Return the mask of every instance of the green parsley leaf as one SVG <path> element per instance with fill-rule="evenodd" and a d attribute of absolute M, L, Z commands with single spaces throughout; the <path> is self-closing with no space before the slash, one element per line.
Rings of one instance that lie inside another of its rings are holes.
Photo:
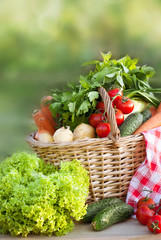
<path fill-rule="evenodd" d="M 72 103 L 71 101 L 68 105 L 69 109 L 70 112 L 74 112 L 75 111 L 76 103 L 77 102 Z"/>
<path fill-rule="evenodd" d="M 119 84 L 121 88 L 124 88 L 124 84 L 123 77 L 122 78 L 120 71 L 117 75 L 116 79 L 118 84 Z"/>
<path fill-rule="evenodd" d="M 101 52 L 101 54 L 103 58 L 103 60 L 108 62 L 112 55 L 111 52 L 109 52 L 105 54 Z"/>
<path fill-rule="evenodd" d="M 53 116 L 56 117 L 57 116 L 57 112 L 58 114 L 61 110 L 61 103 L 57 102 L 55 102 L 51 104 L 50 105 L 49 107 L 51 111 Z"/>
<path fill-rule="evenodd" d="M 98 91 L 92 91 L 88 93 L 88 95 L 90 102 L 92 102 L 97 99 L 99 98 L 99 94 Z"/>
<path fill-rule="evenodd" d="M 77 114 L 77 116 L 82 114 L 86 114 L 84 113 L 88 112 L 89 108 L 91 107 L 91 103 L 87 100 L 85 100 L 80 106 L 78 109 L 76 116 Z"/>
<path fill-rule="evenodd" d="M 86 77 L 80 76 L 80 81 L 79 81 L 83 88 L 88 89 L 92 86 L 91 85 L 87 79 Z"/>

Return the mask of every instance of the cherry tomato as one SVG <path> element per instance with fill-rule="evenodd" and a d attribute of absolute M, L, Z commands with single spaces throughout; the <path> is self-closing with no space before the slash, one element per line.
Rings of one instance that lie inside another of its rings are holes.
<path fill-rule="evenodd" d="M 110 97 L 112 101 L 112 97 L 113 99 L 116 95 L 117 94 L 121 95 L 122 97 L 123 95 L 122 91 L 118 88 L 114 88 L 116 89 L 112 89 L 108 91 L 108 94 Z M 116 96 L 115 100 L 117 98 Z M 119 91 L 120 91 L 120 92 L 119 93 Z"/>
<path fill-rule="evenodd" d="M 96 128 L 99 123 L 101 123 L 104 119 L 103 117 L 103 113 L 92 113 L 89 118 L 89 124 L 95 128 Z"/>
<path fill-rule="evenodd" d="M 154 214 L 155 216 L 155 213 L 153 209 L 152 211 L 149 207 L 142 205 L 137 209 L 136 213 L 136 217 L 139 222 L 143 225 L 147 225 L 149 218 L 153 216 Z"/>
<path fill-rule="evenodd" d="M 123 114 L 128 114 L 132 112 L 134 108 L 134 102 L 130 99 L 126 97 L 118 96 L 116 101 L 115 102 L 116 108 L 120 109 L 121 110 Z"/>
<path fill-rule="evenodd" d="M 123 96 L 123 95 L 122 91 L 118 88 L 114 88 L 116 89 L 112 89 L 108 91 L 108 95 L 109 95 L 112 102 L 113 108 L 115 106 L 115 102 L 116 102 L 119 96 Z M 118 95 L 118 96 L 115 95 L 119 94 Z"/>
<path fill-rule="evenodd" d="M 147 226 L 150 231 L 155 234 L 161 233 L 161 215 L 155 215 L 151 217 L 150 217 L 148 221 Z"/>
<path fill-rule="evenodd" d="M 100 101 L 99 101 L 96 106 L 96 109 L 103 113 L 104 113 L 105 109 L 105 107 L 104 102 Z"/>
<path fill-rule="evenodd" d="M 142 205 L 147 206 L 155 204 L 155 202 L 150 198 L 146 196 L 147 197 L 144 197 L 140 198 L 138 202 L 137 203 L 137 208 L 138 208 Z"/>
<path fill-rule="evenodd" d="M 124 120 L 124 114 L 120 111 L 122 110 L 116 109 L 115 108 L 115 113 L 116 121 L 118 126 L 122 124 Z"/>
<path fill-rule="evenodd" d="M 96 130 L 97 136 L 101 138 L 106 137 L 109 135 L 111 129 L 110 128 L 110 124 L 105 122 L 101 122 L 103 123 L 99 123 L 96 128 Z"/>

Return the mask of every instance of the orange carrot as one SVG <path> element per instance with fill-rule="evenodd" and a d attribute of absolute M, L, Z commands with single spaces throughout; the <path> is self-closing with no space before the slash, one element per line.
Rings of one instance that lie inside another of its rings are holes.
<path fill-rule="evenodd" d="M 133 134 L 135 135 L 148 130 L 161 126 L 161 112 L 160 112 L 156 114 L 150 118 L 139 127 Z"/>
<path fill-rule="evenodd" d="M 156 110 L 156 114 L 157 113 L 161 112 L 161 102 Z"/>
<path fill-rule="evenodd" d="M 51 97 L 53 96 L 46 96 L 42 98 L 41 101 L 41 108 L 43 112 L 44 112 L 51 123 L 54 127 L 56 126 L 56 122 L 55 122 L 51 112 L 49 108 L 50 102 L 53 98 Z"/>
<path fill-rule="evenodd" d="M 156 110 L 157 110 L 155 106 L 152 105 L 148 110 L 151 112 L 151 116 L 154 116 L 156 114 Z"/>
<path fill-rule="evenodd" d="M 38 128 L 38 131 L 37 136 L 39 133 L 46 132 L 46 131 L 53 135 L 55 131 L 55 128 L 54 127 L 49 120 L 45 114 L 42 110 L 35 110 L 32 115 L 32 117 L 34 120 Z"/>

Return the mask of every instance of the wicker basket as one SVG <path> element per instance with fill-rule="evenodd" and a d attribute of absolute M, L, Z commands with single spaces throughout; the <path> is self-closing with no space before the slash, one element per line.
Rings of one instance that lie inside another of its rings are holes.
<path fill-rule="evenodd" d="M 145 149 L 145 143 L 144 138 L 142 134 L 126 136 L 127 137 L 120 137 L 118 128 L 116 123 L 115 114 L 112 104 L 108 95 L 105 89 L 103 87 L 99 88 L 99 92 L 105 104 L 105 107 L 111 127 L 111 132 L 109 138 L 95 138 L 87 139 L 65 143 L 58 144 L 58 143 L 43 143 L 34 139 L 35 132 L 28 136 L 27 141 L 39 157 L 43 158 L 47 162 L 51 163 L 58 167 L 61 161 L 69 161 L 75 159 L 80 160 L 83 166 L 89 171 L 90 179 L 90 189 L 89 196 L 87 200 L 88 203 L 96 201 L 108 197 L 118 197 L 125 200 L 128 189 L 129 183 L 132 177 L 136 170 L 144 160 L 146 152 Z"/>

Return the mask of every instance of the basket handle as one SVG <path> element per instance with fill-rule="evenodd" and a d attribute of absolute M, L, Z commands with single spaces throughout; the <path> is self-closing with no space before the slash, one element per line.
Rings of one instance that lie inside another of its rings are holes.
<path fill-rule="evenodd" d="M 118 128 L 115 115 L 115 111 L 112 105 L 112 103 L 109 96 L 107 92 L 103 87 L 99 87 L 98 90 L 98 91 L 102 98 L 105 105 L 105 109 L 107 113 L 107 115 L 111 129 L 111 133 L 110 135 L 112 136 L 110 136 L 113 142 L 115 142 L 119 140 L 120 134 L 120 130 Z"/>

